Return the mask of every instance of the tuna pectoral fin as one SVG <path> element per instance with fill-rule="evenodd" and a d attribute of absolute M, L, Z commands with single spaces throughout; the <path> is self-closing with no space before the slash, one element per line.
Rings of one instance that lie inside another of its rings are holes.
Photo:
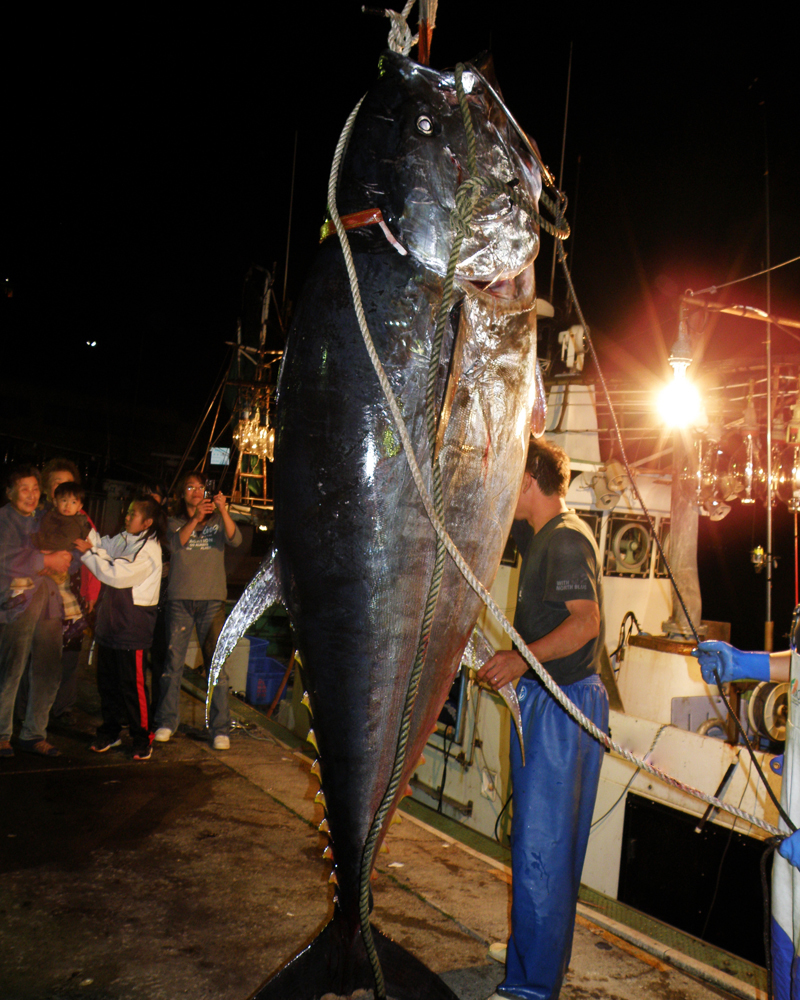
<path fill-rule="evenodd" d="M 474 673 L 482 666 L 495 654 L 495 650 L 479 626 L 476 624 L 461 661 L 470 663 Z M 497 692 L 505 701 L 513 718 L 519 739 L 523 766 L 525 762 L 525 750 L 520 707 L 513 683 L 509 682 L 500 688 Z"/>
<path fill-rule="evenodd" d="M 525 748 L 521 717 L 521 712 L 518 698 L 513 684 L 509 682 L 499 689 L 498 693 L 505 701 L 511 713 L 514 720 L 520 744 L 522 763 L 523 767 L 525 764 Z"/>
<path fill-rule="evenodd" d="M 340 923 L 335 917 L 308 946 L 264 984 L 250 1000 L 318 1000 L 326 994 L 348 998 L 356 989 L 372 990 L 374 986 L 373 974 L 359 933 L 347 944 Z M 425 965 L 374 927 L 373 934 L 385 981 L 388 1000 L 457 1000 L 456 995 Z"/>
<path fill-rule="evenodd" d="M 247 587 L 228 617 L 219 636 L 214 653 L 210 672 L 209 699 L 211 695 L 211 688 L 216 682 L 222 665 L 236 646 L 238 640 L 252 623 L 270 606 L 282 600 L 282 594 L 275 550 L 272 549 Z"/>

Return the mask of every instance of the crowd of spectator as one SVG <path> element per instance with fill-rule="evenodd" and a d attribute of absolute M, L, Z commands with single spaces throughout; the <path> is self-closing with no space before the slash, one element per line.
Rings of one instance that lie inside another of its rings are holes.
<path fill-rule="evenodd" d="M 18 750 L 52 758 L 61 754 L 46 736 L 51 719 L 71 725 L 77 694 L 78 667 L 93 647 L 102 719 L 90 749 L 98 754 L 120 745 L 126 728 L 134 761 L 150 759 L 154 740 L 165 743 L 178 731 L 180 682 L 193 627 L 206 654 L 207 664 L 223 622 L 227 588 L 224 564 L 224 546 L 239 546 L 243 537 L 228 512 L 225 497 L 198 471 L 183 476 L 170 503 L 158 486 L 141 489 L 129 502 L 122 531 L 101 537 L 84 509 L 85 494 L 76 465 L 58 457 L 42 468 L 21 464 L 11 469 L 6 482 L 7 503 L 0 509 L 0 757 L 13 757 Z M 209 739 L 215 750 L 229 749 L 228 679 L 223 672 L 213 693 L 209 721 Z M 147 693 L 147 666 L 151 672 L 152 696 Z M 14 739 L 15 716 L 21 725 Z"/>

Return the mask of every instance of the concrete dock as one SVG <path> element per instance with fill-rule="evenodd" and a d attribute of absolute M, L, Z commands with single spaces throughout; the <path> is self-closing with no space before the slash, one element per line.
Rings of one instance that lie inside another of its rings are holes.
<path fill-rule="evenodd" d="M 202 738 L 203 704 L 184 691 L 181 730 L 168 744 L 155 744 L 151 761 L 134 764 L 125 745 L 98 756 L 88 749 L 99 719 L 96 693 L 89 673 L 82 680 L 79 706 L 71 727 L 53 727 L 49 736 L 64 756 L 52 760 L 21 753 L 0 763 L 0 999 L 5 1000 L 244 1000 L 316 933 L 331 911 L 333 886 L 329 885 L 330 863 L 321 857 L 327 839 L 316 830 L 323 813 L 313 800 L 318 787 L 307 753 L 285 731 L 259 723 L 255 710 L 237 703 L 236 714 L 243 725 L 234 729 L 229 752 L 214 752 Z M 373 920 L 382 930 L 441 975 L 461 1000 L 486 1000 L 503 977 L 503 967 L 487 957 L 487 943 L 508 937 L 509 868 L 431 826 L 418 812 L 394 825 L 378 862 Z M 684 973 L 599 924 L 581 907 L 575 933 L 571 966 L 561 997 L 565 1000 L 686 1000 L 735 995 Z"/>

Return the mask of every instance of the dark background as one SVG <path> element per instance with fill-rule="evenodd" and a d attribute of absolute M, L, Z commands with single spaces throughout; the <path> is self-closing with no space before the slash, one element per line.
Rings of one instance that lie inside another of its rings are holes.
<path fill-rule="evenodd" d="M 2 298 L 2 386 L 0 418 L 5 460 L 71 448 L 119 475 L 145 474 L 155 452 L 181 455 L 226 364 L 226 340 L 234 339 L 248 268 L 277 266 L 277 295 L 283 301 L 294 142 L 298 145 L 285 307 L 297 297 L 321 220 L 332 151 L 345 118 L 372 80 L 389 21 L 361 13 L 361 3 L 348 0 L 319 9 L 303 4 L 174 10 L 133 7 L 107 12 L 13 10 L 5 16 L 3 33 L 5 173 L 0 261 L 12 296 Z M 558 175 L 570 50 L 572 69 L 564 180 L 573 232 L 567 248 L 581 302 L 607 371 L 639 385 L 665 376 L 665 359 L 677 332 L 678 295 L 687 288 L 704 289 L 759 270 L 767 264 L 766 172 L 768 167 L 771 263 L 800 254 L 798 79 L 792 34 L 769 3 L 737 15 L 699 14 L 696 6 L 613 8 L 578 17 L 571 7 L 508 2 L 481 4 L 441 0 L 430 62 L 439 69 L 490 48 L 508 105 Z M 734 619 L 734 642 L 760 643 L 757 604 L 763 586 L 749 567 L 750 535 L 763 542 L 762 510 L 722 521 L 707 542 L 712 563 L 704 570 L 705 617 Z M 696 349 L 697 363 L 763 355 L 763 326 L 726 317 L 708 325 Z M 797 263 L 772 276 L 772 311 L 800 317 Z M 764 277 L 720 291 L 720 299 L 765 307 Z M 549 296 L 552 241 L 545 235 L 536 276 L 544 296 Z M 797 355 L 797 342 L 773 328 L 774 351 Z M 781 536 L 781 565 L 792 563 L 792 542 Z M 563 307 L 566 287 L 557 275 L 553 302 Z M 754 637 L 742 630 L 742 617 L 757 621 Z M 728 609 L 743 598 L 746 615 Z"/>

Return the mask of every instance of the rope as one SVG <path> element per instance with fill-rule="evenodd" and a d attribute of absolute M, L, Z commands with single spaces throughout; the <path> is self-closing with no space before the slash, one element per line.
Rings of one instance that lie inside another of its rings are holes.
<path fill-rule="evenodd" d="M 500 626 L 547 690 L 571 717 L 599 742 L 620 757 L 668 785 L 749 823 L 775 836 L 782 836 L 781 831 L 762 820 L 726 802 L 682 782 L 620 746 L 583 714 L 563 692 L 530 651 L 482 583 L 477 579 L 448 534 L 425 484 L 401 410 L 384 370 L 368 328 L 350 243 L 336 206 L 336 181 L 348 138 L 364 98 L 362 97 L 347 119 L 335 151 L 329 182 L 328 197 L 330 216 L 339 237 L 352 294 L 354 309 L 365 346 L 395 423 L 411 474 L 426 513 L 440 541 L 468 583 L 482 599 Z M 377 996 L 385 998 L 385 988 L 366 910 L 366 922 L 362 914 L 362 935 L 375 975 Z M 474 198 L 479 186 L 472 177 L 457 200 L 457 213 Z M 560 217 L 564 204 L 561 200 L 555 230 L 563 231 Z M 677 592 L 687 620 L 691 622 L 681 595 Z M 573 299 L 577 303 L 570 276 L 565 267 Z M 562 244 L 558 242 L 559 255 L 565 265 Z M 612 411 L 617 437 L 621 440 L 616 418 Z M 464 68 L 460 63 L 456 71 L 458 81 Z M 506 194 L 520 196 L 506 185 Z M 634 482 L 634 490 L 645 511 L 641 498 Z M 595 362 L 594 348 L 590 340 L 590 346 Z M 607 389 L 601 374 L 601 380 L 607 395 Z M 586 329 L 585 322 L 579 310 L 581 321 Z"/>
<path fill-rule="evenodd" d="M 416 0 L 408 0 L 401 13 L 391 9 L 384 9 L 383 13 L 391 22 L 387 45 L 390 50 L 408 56 L 411 49 L 418 41 L 418 35 L 413 35 L 408 25 L 407 20 Z M 362 7 L 362 12 L 367 8 Z"/>

